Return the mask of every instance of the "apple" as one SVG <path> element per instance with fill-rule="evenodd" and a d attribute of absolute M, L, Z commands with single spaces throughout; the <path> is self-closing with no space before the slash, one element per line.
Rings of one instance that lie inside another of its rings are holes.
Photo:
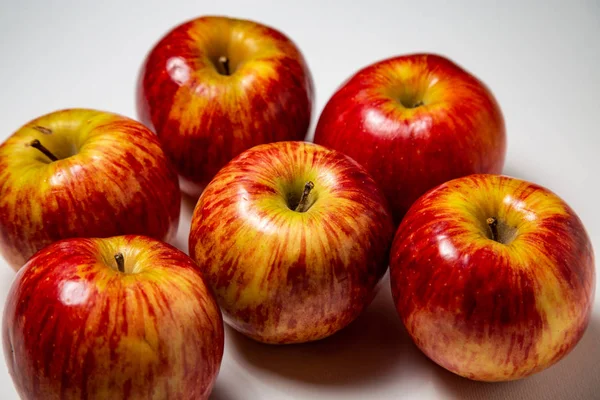
<path fill-rule="evenodd" d="M 426 193 L 411 207 L 398 229 L 392 246 L 390 266 L 391 288 L 397 310 L 414 342 L 428 357 L 441 366 L 461 376 L 480 381 L 502 381 L 519 379 L 540 371 L 555 363 L 571 351 L 583 335 L 589 320 L 595 289 L 595 272 L 592 246 L 582 223 L 573 210 L 554 193 L 538 185 L 506 176 L 479 174 L 448 181 Z"/>
<path fill-rule="evenodd" d="M 394 227 L 384 196 L 365 170 L 354 161 L 340 153 L 314 144 L 301 142 L 279 142 L 254 147 L 240 154 L 218 173 L 200 197 L 193 214 L 189 242 L 190 255 L 200 267 L 215 293 L 226 322 L 241 333 L 260 342 L 280 344 L 313 341 L 331 335 L 353 321 L 372 300 L 378 282 L 387 269 L 387 263 Z"/>
<path fill-rule="evenodd" d="M 137 103 L 139 119 L 156 132 L 166 153 L 179 172 L 181 187 L 184 192 L 197 197 L 217 172 L 236 155 L 255 145 L 277 141 L 304 139 L 310 123 L 313 100 L 313 80 L 301 52 L 291 40 L 276 30 L 252 21 L 222 17 L 205 16 L 179 25 L 163 37 L 149 53 L 144 63 L 138 80 Z"/>
<path fill-rule="evenodd" d="M 10 266 L 17 270 L 37 251 L 51 243 L 65 238 L 80 237 L 106 237 L 124 234 L 142 234 L 164 240 L 171 240 L 177 232 L 181 198 L 176 173 L 163 152 L 155 135 L 141 124 L 131 119 L 107 112 L 83 109 L 71 109 L 50 113 L 27 123 L 0 145 L 0 251 Z"/>
<path fill-rule="evenodd" d="M 16 388 L 22 399 L 176 399 L 187 400 L 208 398 L 219 370 L 223 354 L 224 338 L 222 317 L 213 295 L 197 267 L 188 256 L 171 246 L 149 237 L 130 235 L 103 239 L 87 238 L 66 239 L 52 244 L 35 254 L 18 273 L 8 295 L 3 318 L 3 343 L 6 362 Z"/>
<path fill-rule="evenodd" d="M 396 223 L 400 221 L 413 202 L 429 189 L 451 179 L 475 173 L 501 173 L 506 150 L 505 127 L 500 109 L 492 94 L 482 82 L 448 59 L 433 54 L 415 54 L 387 59 L 369 66 L 359 71 L 332 96 L 321 114 L 313 142 L 341 151 L 363 165 L 383 190 L 390 204 Z"/>

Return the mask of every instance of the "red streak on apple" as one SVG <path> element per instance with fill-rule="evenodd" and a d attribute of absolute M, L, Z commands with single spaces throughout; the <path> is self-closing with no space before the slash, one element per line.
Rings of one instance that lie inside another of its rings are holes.
<path fill-rule="evenodd" d="M 214 290 L 227 322 L 237 330 L 256 340 L 269 343 L 295 343 L 321 339 L 338 331 L 355 319 L 370 302 L 375 292 L 375 287 L 387 268 L 388 251 L 393 233 L 393 223 L 383 195 L 362 167 L 343 154 L 313 144 L 298 142 L 281 142 L 257 146 L 241 154 L 222 169 L 202 194 L 194 212 L 190 237 L 190 254 L 203 271 Z M 312 182 L 305 212 L 294 211 L 301 195 Z"/>
<path fill-rule="evenodd" d="M 503 166 L 506 147 L 504 120 L 496 100 L 482 82 L 446 58 L 429 54 L 415 54 L 384 60 L 360 70 L 333 95 L 322 112 L 315 133 L 314 142 L 342 152 L 359 162 L 370 174 L 383 190 L 390 204 L 397 224 L 416 199 L 431 188 L 448 180 L 473 173 L 500 173 Z"/>
<path fill-rule="evenodd" d="M 489 175 L 473 175 L 443 184 L 425 194 L 409 210 L 398 230 L 393 244 L 390 265 L 392 290 L 398 311 L 415 343 L 434 361 L 453 372 L 472 379 L 491 381 L 518 379 L 546 368 L 562 358 L 576 345 L 588 324 L 594 295 L 595 277 L 592 247 L 583 225 L 572 209 L 553 193 L 537 185 L 511 178 Z M 491 217 L 497 218 L 499 238 L 493 241 L 486 220 Z"/>
<path fill-rule="evenodd" d="M 76 237 L 106 237 L 124 234 L 141 234 L 168 241 L 172 239 L 177 231 L 180 208 L 180 194 L 176 172 L 161 149 L 156 136 L 140 123 L 122 116 L 93 110 L 74 109 L 55 112 L 41 117 L 25 125 L 0 146 L 0 251 L 14 269 L 20 268 L 30 256 L 45 246 L 60 239 Z M 34 138 L 59 159 L 53 162 L 42 152 L 30 146 Z"/>
<path fill-rule="evenodd" d="M 202 189 L 225 164 L 241 152 L 257 144 L 286 140 L 303 140 L 307 132 L 312 109 L 313 87 L 312 78 L 302 55 L 293 42 L 275 29 L 250 21 L 220 17 L 202 17 L 177 26 L 160 40 L 148 55 L 139 77 L 137 103 L 139 119 L 156 132 L 166 153 L 176 167 L 181 177 L 182 190 L 193 195 L 199 195 Z M 224 59 L 228 68 L 222 66 Z"/>
<path fill-rule="evenodd" d="M 219 369 L 223 351 L 223 327 L 220 312 L 211 292 L 194 262 L 183 253 L 164 243 L 143 236 L 123 236 L 106 239 L 69 239 L 52 244 L 36 254 L 19 272 L 8 296 L 3 321 L 3 342 L 6 361 L 18 392 L 23 399 L 139 399 L 144 398 L 207 399 Z M 114 257 L 116 253 L 124 254 L 125 272 L 118 272 Z"/>

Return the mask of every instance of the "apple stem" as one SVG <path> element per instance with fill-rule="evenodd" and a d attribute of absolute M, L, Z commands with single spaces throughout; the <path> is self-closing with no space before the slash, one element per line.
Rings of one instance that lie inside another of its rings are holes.
<path fill-rule="evenodd" d="M 115 260 L 117 264 L 118 270 L 123 273 L 124 271 L 124 257 L 122 253 L 118 253 L 114 255 Z"/>
<path fill-rule="evenodd" d="M 225 56 L 221 56 L 218 60 L 223 70 L 225 75 L 229 76 L 230 74 L 229 63 L 229 59 Z"/>
<path fill-rule="evenodd" d="M 304 189 L 299 202 L 297 206 L 294 211 L 299 212 L 305 212 L 311 207 L 308 203 L 308 197 L 311 191 L 314 187 L 314 183 L 311 181 L 309 181 L 305 184 Z"/>
<path fill-rule="evenodd" d="M 38 139 L 33 139 L 35 140 L 31 141 L 29 145 L 34 148 L 35 148 L 41 152 L 45 155 L 52 161 L 56 161 L 59 159 L 53 154 L 44 146 L 41 143 Z"/>
<path fill-rule="evenodd" d="M 495 241 L 498 241 L 498 231 L 497 226 L 498 222 L 496 218 L 492 217 L 491 217 L 486 220 L 486 221 L 488 225 L 490 228 L 492 236 L 491 239 Z"/>

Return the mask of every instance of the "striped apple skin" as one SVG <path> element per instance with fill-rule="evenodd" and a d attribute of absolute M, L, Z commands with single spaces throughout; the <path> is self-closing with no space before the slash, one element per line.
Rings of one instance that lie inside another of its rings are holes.
<path fill-rule="evenodd" d="M 215 292 L 226 322 L 242 333 L 261 342 L 283 344 L 317 340 L 333 334 L 353 321 L 373 299 L 376 285 L 386 270 L 389 248 L 393 234 L 393 223 L 383 195 L 374 182 L 358 164 L 342 154 L 314 144 L 299 142 L 279 142 L 255 147 L 241 154 L 220 171 L 201 196 L 193 214 L 189 246 L 191 255 L 201 268 Z M 306 182 L 315 183 L 311 195 L 314 202 L 306 212 L 296 212 L 289 208 L 288 197 L 301 193 Z"/>
<path fill-rule="evenodd" d="M 147 56 L 139 76 L 137 99 L 137 107 L 140 120 L 156 132 L 166 153 L 179 172 L 184 192 L 197 196 L 223 166 L 241 152 L 258 144 L 288 140 L 303 140 L 309 127 L 313 104 L 313 80 L 304 58 L 296 45 L 282 33 L 272 28 L 252 21 L 216 16 L 204 16 L 179 25 L 160 39 Z M 219 57 L 228 57 L 230 75 L 220 74 Z"/>
<path fill-rule="evenodd" d="M 207 399 L 219 370 L 223 352 L 223 323 L 216 301 L 197 267 L 187 255 L 166 244 L 144 236 L 121 236 L 105 239 L 69 239 L 54 243 L 34 255 L 19 272 L 8 295 L 3 317 L 3 343 L 6 362 L 16 388 L 22 399 L 66 400 L 85 399 Z M 118 251 L 124 255 L 126 273 L 117 271 L 114 256 Z"/>
<path fill-rule="evenodd" d="M 0 145 L 0 251 L 11 267 L 17 270 L 37 251 L 58 240 L 76 237 L 106 237 L 128 234 L 140 234 L 167 241 L 173 239 L 178 229 L 181 196 L 176 172 L 163 152 L 155 135 L 139 122 L 112 113 L 86 109 L 68 109 L 54 112 L 37 118 L 26 124 Z M 59 160 L 52 162 L 42 153 L 29 145 L 36 138 Z"/>
<path fill-rule="evenodd" d="M 460 66 L 443 56 L 425 53 L 399 56 L 380 61 L 363 68 L 342 85 L 326 104 L 317 124 L 314 142 L 338 150 L 353 158 L 364 167 L 384 191 L 397 224 L 415 201 L 428 190 L 451 179 L 477 173 L 501 173 L 504 164 L 506 145 L 505 123 L 501 110 L 492 93 L 482 82 Z"/>
<path fill-rule="evenodd" d="M 529 182 L 498 175 L 473 175 L 442 184 L 421 197 L 407 213 L 395 236 L 390 261 L 391 288 L 398 312 L 415 343 L 429 358 L 450 371 L 471 379 L 487 381 L 501 381 L 518 379 L 540 371 L 554 364 L 570 352 L 580 339 L 588 324 L 595 291 L 595 270 L 592 246 L 580 219 L 566 203 L 549 190 Z M 514 237 L 505 243 L 493 240 L 486 219 L 492 217 L 514 231 Z"/>

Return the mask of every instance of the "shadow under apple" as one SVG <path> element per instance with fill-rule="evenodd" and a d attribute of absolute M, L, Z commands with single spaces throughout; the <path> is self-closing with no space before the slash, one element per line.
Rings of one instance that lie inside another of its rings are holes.
<path fill-rule="evenodd" d="M 188 254 L 188 243 L 191 224 L 191 220 L 193 213 L 195 207 L 199 198 L 182 193 L 180 218 L 178 231 L 176 237 L 170 241 L 170 244 L 176 247 L 180 250 Z"/>
<path fill-rule="evenodd" d="M 347 327 L 334 335 L 317 342 L 293 345 L 269 345 L 256 342 L 228 327 L 229 343 L 242 361 L 251 363 L 253 367 L 291 379 L 319 385 L 351 386 L 374 380 L 388 373 L 396 374 L 404 368 L 398 364 L 408 362 L 405 356 L 406 351 L 412 352 L 416 351 L 395 311 L 389 288 L 389 280 L 386 276 L 381 283 L 378 294 L 366 311 Z"/>
<path fill-rule="evenodd" d="M 253 387 L 253 386 L 244 375 L 232 368 L 228 368 L 223 372 L 223 367 L 209 397 L 210 400 L 239 400 L 243 399 L 247 400 L 254 399 L 260 399 L 260 396 Z"/>
<path fill-rule="evenodd" d="M 437 373 L 433 382 L 439 386 L 440 393 L 444 393 L 449 398 L 469 400 L 481 400 L 485 394 L 485 400 L 497 400 L 530 398 L 535 392 L 535 398 L 547 400 L 561 400 L 565 399 L 578 400 L 586 400 L 600 397 L 598 390 L 600 386 L 600 315 L 592 315 L 589 326 L 581 340 L 571 353 L 553 366 L 539 373 L 517 381 L 498 383 L 489 383 L 472 381 L 455 375 L 439 366 L 435 368 Z"/>
<path fill-rule="evenodd" d="M 209 397 L 210 400 L 234 400 L 235 396 L 230 393 L 228 388 L 227 386 L 223 384 L 219 384 L 219 383 L 218 379 Z"/>

